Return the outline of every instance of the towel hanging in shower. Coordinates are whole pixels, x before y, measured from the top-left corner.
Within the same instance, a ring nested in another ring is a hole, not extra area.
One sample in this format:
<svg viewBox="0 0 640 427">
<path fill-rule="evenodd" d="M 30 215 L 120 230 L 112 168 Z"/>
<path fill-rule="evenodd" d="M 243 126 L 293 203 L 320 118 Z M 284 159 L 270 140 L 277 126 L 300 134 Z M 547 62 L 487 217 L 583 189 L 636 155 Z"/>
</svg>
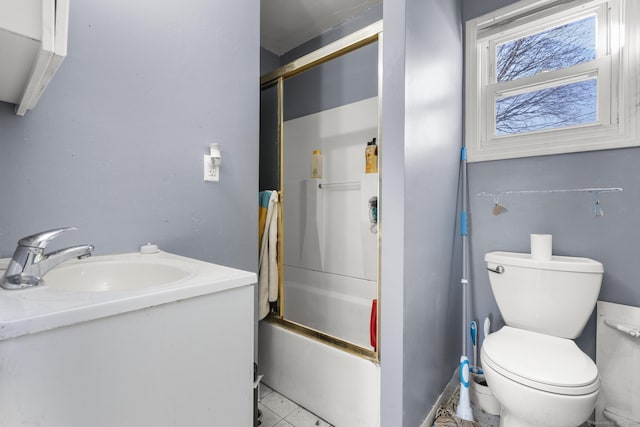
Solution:
<svg viewBox="0 0 640 427">
<path fill-rule="evenodd" d="M 262 320 L 269 312 L 269 303 L 277 301 L 278 297 L 278 275 L 277 252 L 278 220 L 278 191 L 261 191 L 259 195 L 259 229 L 261 233 L 259 237 L 260 252 L 259 257 L 258 287 L 259 291 L 259 319 Z"/>
</svg>

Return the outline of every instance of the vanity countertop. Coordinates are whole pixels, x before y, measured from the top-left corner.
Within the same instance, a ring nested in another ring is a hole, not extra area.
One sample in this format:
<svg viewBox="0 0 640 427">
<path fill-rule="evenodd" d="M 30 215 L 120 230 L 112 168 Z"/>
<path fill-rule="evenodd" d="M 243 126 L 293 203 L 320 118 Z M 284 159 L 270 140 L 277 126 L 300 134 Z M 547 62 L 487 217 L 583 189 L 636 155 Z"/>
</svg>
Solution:
<svg viewBox="0 0 640 427">
<path fill-rule="evenodd" d="M 0 288 L 0 340 L 6 339 L 132 311 L 213 293 L 228 291 L 232 289 L 255 284 L 257 280 L 255 273 L 219 265 L 160 251 L 153 254 L 132 253 L 91 257 L 80 260 L 68 261 L 53 269 L 50 274 L 58 268 L 78 267 L 88 263 L 118 266 L 140 263 L 157 263 L 164 266 L 171 265 L 184 269 L 190 273 L 179 279 L 166 283 L 135 287 L 129 289 L 119 288 L 112 290 L 78 290 L 78 285 L 71 288 L 47 286 L 45 274 L 43 283 L 32 288 L 17 290 L 7 290 Z M 9 260 L 0 258 L 0 276 L 4 273 Z"/>
</svg>

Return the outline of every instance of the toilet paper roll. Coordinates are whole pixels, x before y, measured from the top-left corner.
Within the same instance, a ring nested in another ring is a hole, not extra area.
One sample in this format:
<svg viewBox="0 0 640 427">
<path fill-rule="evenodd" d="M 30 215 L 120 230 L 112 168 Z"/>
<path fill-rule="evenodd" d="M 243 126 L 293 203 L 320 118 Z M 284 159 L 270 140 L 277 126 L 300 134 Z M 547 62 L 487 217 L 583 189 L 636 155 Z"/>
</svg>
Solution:
<svg viewBox="0 0 640 427">
<path fill-rule="evenodd" d="M 552 254 L 552 235 L 548 234 L 530 234 L 531 256 L 532 259 L 543 260 L 551 260 Z"/>
</svg>

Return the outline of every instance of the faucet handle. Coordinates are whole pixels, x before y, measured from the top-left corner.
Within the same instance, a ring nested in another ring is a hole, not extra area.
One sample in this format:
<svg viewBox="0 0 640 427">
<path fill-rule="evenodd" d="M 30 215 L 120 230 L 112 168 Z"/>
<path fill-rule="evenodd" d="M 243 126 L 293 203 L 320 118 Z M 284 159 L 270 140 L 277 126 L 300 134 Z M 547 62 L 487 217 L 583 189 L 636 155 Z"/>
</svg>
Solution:
<svg viewBox="0 0 640 427">
<path fill-rule="evenodd" d="M 31 247 L 42 249 L 46 248 L 49 241 L 61 234 L 67 231 L 76 230 L 78 229 L 75 227 L 64 227 L 45 231 L 34 234 L 23 238 L 19 240 L 18 245 L 22 246 Z"/>
</svg>

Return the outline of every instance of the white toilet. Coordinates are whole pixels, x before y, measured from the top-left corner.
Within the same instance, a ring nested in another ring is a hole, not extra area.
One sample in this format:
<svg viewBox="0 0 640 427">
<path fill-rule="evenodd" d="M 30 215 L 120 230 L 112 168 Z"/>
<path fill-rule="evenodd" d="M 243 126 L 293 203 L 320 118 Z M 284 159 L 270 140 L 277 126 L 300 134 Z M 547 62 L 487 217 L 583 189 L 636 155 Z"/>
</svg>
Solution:
<svg viewBox="0 0 640 427">
<path fill-rule="evenodd" d="M 554 256 L 547 260 L 534 259 L 530 254 L 502 252 L 492 252 L 485 255 L 492 290 L 506 326 L 486 338 L 481 350 L 481 361 L 488 385 L 501 405 L 500 427 L 534 426 L 539 427 L 575 427 L 587 420 L 594 409 L 599 391 L 600 381 L 595 363 L 577 347 L 573 340 L 580 335 L 593 310 L 598 297 L 604 270 L 601 263 L 585 258 Z"/>
</svg>

